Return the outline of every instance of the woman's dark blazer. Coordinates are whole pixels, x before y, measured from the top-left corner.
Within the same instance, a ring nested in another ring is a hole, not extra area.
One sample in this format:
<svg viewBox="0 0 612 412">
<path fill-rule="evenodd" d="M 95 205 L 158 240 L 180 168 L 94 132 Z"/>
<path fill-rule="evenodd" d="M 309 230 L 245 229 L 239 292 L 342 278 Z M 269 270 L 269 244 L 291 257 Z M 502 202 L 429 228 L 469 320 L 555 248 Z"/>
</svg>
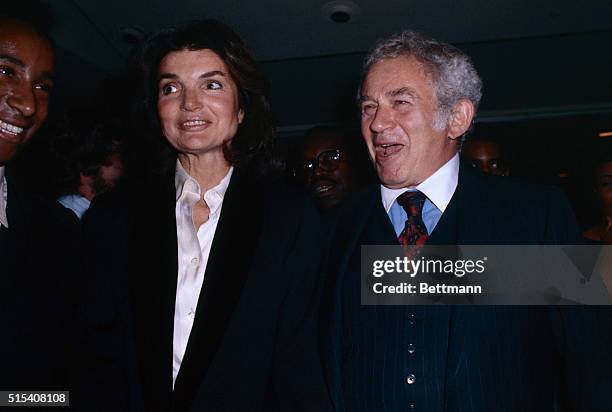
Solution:
<svg viewBox="0 0 612 412">
<path fill-rule="evenodd" d="M 328 402 L 317 353 L 314 322 L 321 250 L 320 226 L 316 210 L 301 192 L 277 181 L 256 178 L 249 171 L 236 168 L 225 195 L 220 218 L 215 234 L 196 311 L 196 317 L 179 373 L 172 391 L 172 342 L 177 273 L 177 249 L 174 174 L 170 173 L 126 185 L 93 206 L 85 223 L 85 265 L 89 283 L 89 302 L 83 310 L 87 337 L 83 343 L 83 384 L 79 396 L 84 408 L 101 408 L 104 402 L 115 409 L 176 410 L 254 411 L 259 410 L 326 410 Z"/>
</svg>

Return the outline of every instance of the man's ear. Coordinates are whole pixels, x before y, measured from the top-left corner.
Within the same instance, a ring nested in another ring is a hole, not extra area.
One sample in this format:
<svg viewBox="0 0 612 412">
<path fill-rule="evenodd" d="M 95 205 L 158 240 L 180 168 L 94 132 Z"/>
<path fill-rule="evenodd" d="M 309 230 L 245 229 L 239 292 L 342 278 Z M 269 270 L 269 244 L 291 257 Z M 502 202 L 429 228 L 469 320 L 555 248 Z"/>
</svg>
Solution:
<svg viewBox="0 0 612 412">
<path fill-rule="evenodd" d="M 245 114 L 243 109 L 241 108 L 238 113 L 238 124 L 241 124 L 244 118 L 244 116 Z"/>
<path fill-rule="evenodd" d="M 472 123 L 475 113 L 475 109 L 473 103 L 466 99 L 460 99 L 453 108 L 448 123 L 448 137 L 453 140 L 454 140 L 460 137 L 468 131 Z"/>
</svg>

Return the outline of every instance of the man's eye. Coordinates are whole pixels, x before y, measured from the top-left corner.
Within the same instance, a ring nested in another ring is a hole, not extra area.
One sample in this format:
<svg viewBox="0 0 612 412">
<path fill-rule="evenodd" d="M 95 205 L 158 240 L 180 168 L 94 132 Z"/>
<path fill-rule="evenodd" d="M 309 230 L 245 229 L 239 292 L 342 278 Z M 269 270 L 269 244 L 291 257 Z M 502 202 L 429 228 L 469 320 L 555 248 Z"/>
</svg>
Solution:
<svg viewBox="0 0 612 412">
<path fill-rule="evenodd" d="M 399 99 L 394 101 L 394 106 L 398 107 L 410 105 L 411 103 L 412 102 L 405 100 L 401 100 Z"/>
<path fill-rule="evenodd" d="M 331 152 L 333 153 L 329 153 L 326 157 L 326 160 L 331 161 L 336 161 L 340 160 L 340 156 L 339 152 Z"/>
<path fill-rule="evenodd" d="M 0 66 L 0 74 L 6 76 L 10 76 L 14 75 L 14 70 L 8 67 Z"/>
<path fill-rule="evenodd" d="M 44 92 L 48 93 L 51 91 L 52 87 L 52 85 L 48 83 L 42 83 L 35 85 L 35 89 L 40 90 Z"/>
<path fill-rule="evenodd" d="M 163 95 L 167 95 L 173 93 L 175 93 L 178 89 L 175 85 L 171 84 L 165 84 L 161 89 L 161 91 Z"/>
<path fill-rule="evenodd" d="M 302 169 L 308 171 L 313 169 L 314 167 L 314 162 L 312 161 L 304 161 L 302 165 Z"/>
<path fill-rule="evenodd" d="M 362 105 L 361 109 L 361 113 L 364 115 L 374 115 L 376 111 L 376 106 L 371 104 L 365 104 L 367 105 Z"/>
</svg>

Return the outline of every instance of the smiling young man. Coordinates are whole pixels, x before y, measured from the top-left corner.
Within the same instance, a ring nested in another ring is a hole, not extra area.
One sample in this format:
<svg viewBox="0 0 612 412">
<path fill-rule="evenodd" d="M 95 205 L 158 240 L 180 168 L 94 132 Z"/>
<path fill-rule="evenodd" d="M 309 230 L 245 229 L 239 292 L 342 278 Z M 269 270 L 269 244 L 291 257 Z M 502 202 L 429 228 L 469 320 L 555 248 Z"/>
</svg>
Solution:
<svg viewBox="0 0 612 412">
<path fill-rule="evenodd" d="M 5 165 L 21 149 L 40 127 L 47 117 L 49 94 L 53 84 L 52 77 L 54 58 L 52 49 L 48 40 L 37 33 L 33 28 L 22 22 L 5 18 L 0 27 L 0 164 Z"/>
<path fill-rule="evenodd" d="M 578 410 L 610 410 L 610 332 L 600 326 L 610 321 L 610 312 L 573 309 L 466 306 L 367 306 L 361 304 L 361 245 L 483 245 L 580 244 L 579 232 L 566 199 L 554 188 L 521 185 L 511 180 L 487 176 L 459 163 L 460 140 L 469 131 L 481 97 L 481 81 L 469 58 L 455 47 L 407 30 L 380 43 L 367 57 L 359 97 L 362 133 L 381 183 L 347 200 L 338 218 L 326 270 L 329 282 L 323 308 L 321 335 L 324 361 L 330 392 L 337 410 L 364 411 L 382 410 L 471 411 L 531 411 Z"/>
<path fill-rule="evenodd" d="M 0 13 L 0 323 L 3 329 L 0 345 L 0 390 L 65 390 L 69 388 L 69 374 L 73 318 L 76 256 L 75 255 L 76 223 L 65 210 L 58 205 L 39 198 L 20 186 L 16 175 L 11 172 L 10 163 L 39 129 L 47 117 L 54 62 L 53 50 L 47 38 L 30 23 L 22 19 Z"/>
</svg>

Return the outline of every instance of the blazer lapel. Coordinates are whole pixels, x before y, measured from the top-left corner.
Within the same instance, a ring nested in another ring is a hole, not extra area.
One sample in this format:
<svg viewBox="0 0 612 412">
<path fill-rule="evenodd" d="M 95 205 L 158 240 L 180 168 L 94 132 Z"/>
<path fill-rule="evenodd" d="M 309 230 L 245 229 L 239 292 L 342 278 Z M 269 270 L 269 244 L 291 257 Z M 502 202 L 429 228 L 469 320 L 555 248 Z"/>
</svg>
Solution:
<svg viewBox="0 0 612 412">
<path fill-rule="evenodd" d="M 130 203 L 135 208 L 131 211 L 132 229 L 129 260 L 130 272 L 130 287 L 137 327 L 138 341 L 140 348 L 141 377 L 144 383 L 144 390 L 153 394 L 146 399 L 158 399 L 157 410 L 169 410 L 171 404 L 174 312 L 178 264 L 175 209 L 175 192 L 173 174 L 151 181 L 141 186 L 138 194 Z"/>
<path fill-rule="evenodd" d="M 220 219 L 214 237 L 196 310 L 195 320 L 186 350 L 175 385 L 175 406 L 179 410 L 189 406 L 194 398 L 221 343 L 246 280 L 254 251 L 261 231 L 264 211 L 263 204 L 258 185 L 247 178 L 247 171 L 235 169 L 223 201 Z"/>
<path fill-rule="evenodd" d="M 337 286 L 343 284 L 346 273 L 346 267 L 353 253 L 363 244 L 388 244 L 393 241 L 397 242 L 392 225 L 383 208 L 380 193 L 380 186 L 372 185 L 346 203 L 338 219 L 326 264 L 326 285 L 320 313 L 320 331 L 323 361 L 327 383 L 330 389 L 331 396 L 336 410 L 343 410 L 340 372 L 341 342 L 340 313 L 338 309 L 338 302 L 343 289 Z"/>
</svg>

